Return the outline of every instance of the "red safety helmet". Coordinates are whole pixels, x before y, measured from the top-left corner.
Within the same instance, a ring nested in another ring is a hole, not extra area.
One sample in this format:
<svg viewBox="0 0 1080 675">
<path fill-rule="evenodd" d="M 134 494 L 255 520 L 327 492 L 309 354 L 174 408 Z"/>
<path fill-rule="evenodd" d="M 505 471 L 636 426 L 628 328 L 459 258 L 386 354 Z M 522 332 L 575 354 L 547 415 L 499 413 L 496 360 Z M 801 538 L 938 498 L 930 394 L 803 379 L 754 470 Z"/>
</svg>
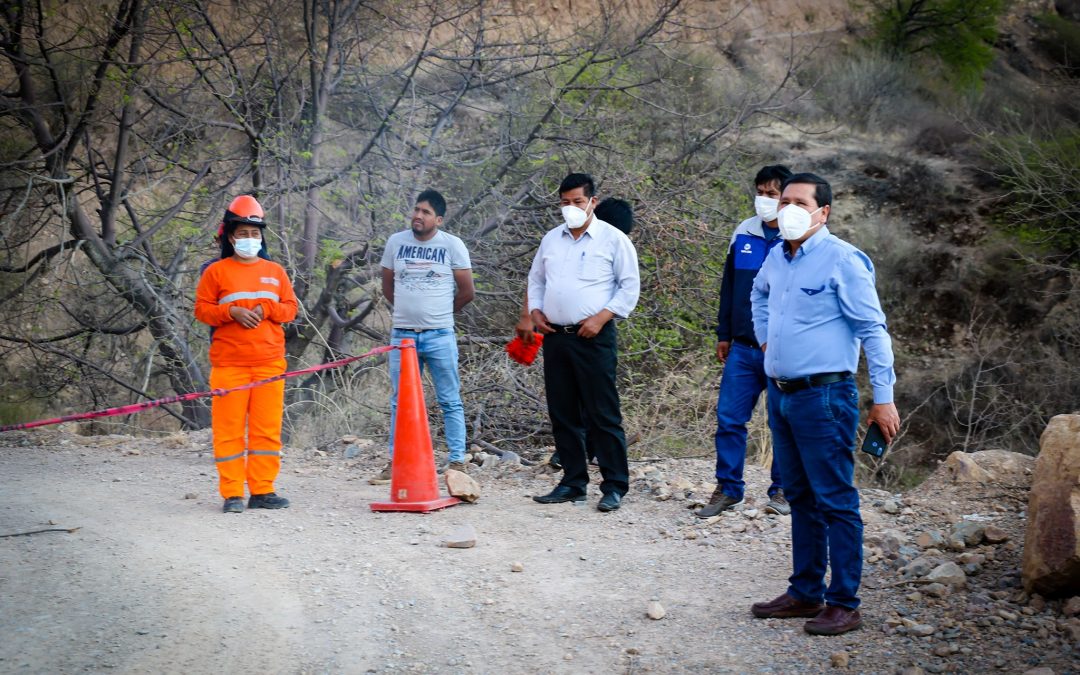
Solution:
<svg viewBox="0 0 1080 675">
<path fill-rule="evenodd" d="M 223 222 L 222 233 L 225 226 L 230 225 L 234 226 L 243 223 L 252 224 L 261 227 L 265 227 L 263 208 L 252 195 L 241 195 L 234 199 L 227 208 Z"/>
</svg>

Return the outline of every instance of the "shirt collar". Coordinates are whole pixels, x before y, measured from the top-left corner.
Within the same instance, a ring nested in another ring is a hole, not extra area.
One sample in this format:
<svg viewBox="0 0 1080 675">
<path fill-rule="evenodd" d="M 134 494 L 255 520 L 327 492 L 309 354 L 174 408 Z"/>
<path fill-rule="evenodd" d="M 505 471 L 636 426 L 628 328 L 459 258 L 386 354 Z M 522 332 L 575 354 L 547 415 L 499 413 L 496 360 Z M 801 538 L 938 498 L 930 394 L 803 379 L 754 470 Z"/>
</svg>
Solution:
<svg viewBox="0 0 1080 675">
<path fill-rule="evenodd" d="M 827 225 L 824 225 L 809 238 L 801 244 L 796 255 L 803 256 L 808 254 L 829 236 Z M 788 260 L 792 259 L 789 242 L 785 241 L 782 245 L 785 256 Z"/>
<path fill-rule="evenodd" d="M 603 225 L 607 225 L 609 224 L 593 216 L 593 220 L 585 231 L 583 237 L 586 235 L 593 239 L 598 239 L 601 235 L 601 231 L 605 228 L 596 226 L 599 224 Z M 569 226 L 564 222 L 560 227 L 563 236 L 573 237 Z M 579 239 L 574 241 L 579 241 Z"/>
</svg>

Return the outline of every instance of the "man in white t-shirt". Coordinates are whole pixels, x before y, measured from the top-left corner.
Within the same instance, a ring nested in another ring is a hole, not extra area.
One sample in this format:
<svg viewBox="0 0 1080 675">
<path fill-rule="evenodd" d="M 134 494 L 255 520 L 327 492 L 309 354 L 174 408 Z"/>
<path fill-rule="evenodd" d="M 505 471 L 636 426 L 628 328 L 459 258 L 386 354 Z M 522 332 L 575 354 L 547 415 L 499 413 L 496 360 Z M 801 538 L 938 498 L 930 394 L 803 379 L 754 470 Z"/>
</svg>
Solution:
<svg viewBox="0 0 1080 675">
<path fill-rule="evenodd" d="M 454 326 L 454 314 L 474 298 L 474 287 L 468 250 L 458 237 L 439 230 L 446 212 L 446 201 L 439 192 L 428 188 L 419 194 L 413 211 L 410 229 L 396 233 L 388 239 L 381 261 L 383 294 L 393 307 L 391 344 L 400 345 L 403 339 L 413 339 L 422 372 L 426 366 L 430 371 L 443 417 L 450 469 L 465 470 L 466 431 L 458 371 L 458 351 Z M 392 458 L 401 354 L 394 350 L 390 355 L 390 373 L 393 389 L 391 399 L 390 453 Z M 380 474 L 368 482 L 375 484 L 389 481 L 391 465 L 387 464 Z"/>
</svg>

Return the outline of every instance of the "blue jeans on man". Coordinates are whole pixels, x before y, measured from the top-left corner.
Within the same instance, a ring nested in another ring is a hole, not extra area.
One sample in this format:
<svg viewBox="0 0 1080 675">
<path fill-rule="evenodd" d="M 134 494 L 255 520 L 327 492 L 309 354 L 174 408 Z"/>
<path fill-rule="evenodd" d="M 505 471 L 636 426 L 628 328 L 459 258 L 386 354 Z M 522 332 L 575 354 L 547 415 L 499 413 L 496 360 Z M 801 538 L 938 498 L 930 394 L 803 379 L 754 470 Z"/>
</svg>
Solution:
<svg viewBox="0 0 1080 675">
<path fill-rule="evenodd" d="M 855 609 L 859 606 L 858 589 L 861 581 L 863 528 L 859 507 L 859 495 L 854 483 L 855 445 L 858 422 L 858 393 L 854 378 L 784 394 L 772 381 L 768 386 L 768 411 L 775 458 L 780 467 L 785 494 L 791 506 L 793 573 L 789 580 L 788 594 L 800 602 L 819 603 L 824 599 L 827 605 Z M 826 567 L 831 567 L 831 581 L 825 588 Z"/>
<path fill-rule="evenodd" d="M 421 376 L 426 368 L 430 371 L 438 402 L 443 414 L 444 430 L 450 462 L 465 462 L 466 432 L 464 411 L 460 393 L 460 381 L 458 371 L 458 348 L 454 328 L 444 328 L 419 331 L 393 328 L 391 338 L 391 345 L 400 345 L 403 339 L 411 339 L 415 342 Z M 392 383 L 389 450 L 392 458 L 396 418 L 397 398 L 400 369 L 400 351 L 390 351 L 389 368 Z"/>
<path fill-rule="evenodd" d="M 743 477 L 747 448 L 747 426 L 761 393 L 768 386 L 764 368 L 764 356 L 761 349 L 733 341 L 722 374 L 716 410 L 717 426 L 715 437 L 717 484 L 724 494 L 738 501 L 743 500 L 745 485 Z M 771 483 L 767 494 L 772 497 L 781 487 L 779 468 L 775 456 L 771 468 Z"/>
</svg>

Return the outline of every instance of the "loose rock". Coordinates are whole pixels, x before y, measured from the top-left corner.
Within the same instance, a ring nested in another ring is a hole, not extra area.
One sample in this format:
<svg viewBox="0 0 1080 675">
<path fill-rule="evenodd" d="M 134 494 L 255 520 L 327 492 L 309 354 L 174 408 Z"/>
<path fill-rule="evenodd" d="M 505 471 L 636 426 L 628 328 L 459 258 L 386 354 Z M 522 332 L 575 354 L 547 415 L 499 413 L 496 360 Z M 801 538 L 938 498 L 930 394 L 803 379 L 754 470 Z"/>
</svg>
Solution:
<svg viewBox="0 0 1080 675">
<path fill-rule="evenodd" d="M 990 544 L 1000 544 L 1010 540 L 1010 536 L 1006 531 L 995 525 L 991 524 L 986 526 L 983 535 L 984 541 Z"/>
<path fill-rule="evenodd" d="M 473 526 L 469 524 L 464 524 L 455 529 L 448 535 L 444 541 L 444 546 L 448 548 L 471 548 L 476 545 L 477 535 Z"/>
<path fill-rule="evenodd" d="M 444 474 L 444 478 L 449 494 L 469 503 L 474 503 L 481 497 L 481 490 L 479 484 L 471 477 L 467 474 L 463 472 L 451 469 L 447 469 Z"/>
<path fill-rule="evenodd" d="M 659 601 L 654 600 L 649 602 L 646 611 L 648 617 L 653 620 L 662 620 L 666 615 L 666 611 Z"/>
<path fill-rule="evenodd" d="M 946 543 L 944 536 L 938 530 L 931 530 L 920 532 L 916 537 L 915 541 L 918 546 L 923 549 L 943 547 Z"/>
<path fill-rule="evenodd" d="M 1080 614 L 1080 596 L 1073 596 L 1063 603 L 1062 610 L 1062 614 L 1067 617 L 1071 617 Z"/>
<path fill-rule="evenodd" d="M 845 650 L 840 652 L 836 652 L 830 655 L 830 662 L 832 667 L 837 668 L 847 668 L 850 662 L 850 656 Z"/>
<path fill-rule="evenodd" d="M 983 538 L 986 526 L 982 523 L 974 521 L 965 520 L 953 526 L 950 537 L 950 539 L 961 539 L 966 546 L 975 546 L 981 543 Z"/>
<path fill-rule="evenodd" d="M 942 466 L 954 483 L 988 483 L 993 480 L 993 476 L 979 465 L 971 455 L 962 451 L 956 451 L 948 456 Z"/>
<path fill-rule="evenodd" d="M 927 581 L 936 582 L 955 587 L 963 586 L 966 582 L 966 576 L 961 568 L 953 562 L 948 562 L 937 567 L 924 577 Z"/>
</svg>

